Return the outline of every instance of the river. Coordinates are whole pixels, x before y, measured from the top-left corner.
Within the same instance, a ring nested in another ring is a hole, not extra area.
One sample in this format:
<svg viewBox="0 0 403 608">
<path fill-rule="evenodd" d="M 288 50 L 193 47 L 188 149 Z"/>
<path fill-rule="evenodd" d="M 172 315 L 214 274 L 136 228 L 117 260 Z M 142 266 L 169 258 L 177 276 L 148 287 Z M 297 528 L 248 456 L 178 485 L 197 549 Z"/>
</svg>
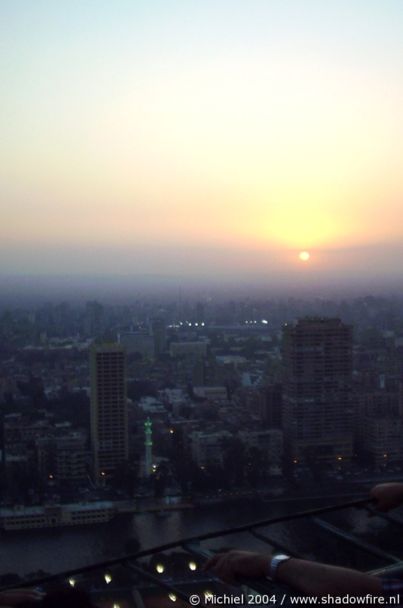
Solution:
<svg viewBox="0 0 403 608">
<path fill-rule="evenodd" d="M 210 505 L 182 511 L 173 511 L 162 515 L 154 513 L 142 513 L 117 518 L 110 523 L 85 527 L 24 531 L 1 534 L 0 573 L 14 572 L 23 576 L 41 569 L 50 573 L 81 567 L 95 562 L 114 558 L 124 554 L 127 541 L 134 538 L 140 542 L 141 550 L 185 537 L 243 524 L 247 522 L 320 506 L 332 502 L 328 499 L 322 501 L 302 499 L 295 502 L 265 502 L 249 499 L 230 503 Z M 302 547 L 320 555 L 323 543 L 320 534 L 315 532 L 315 539 L 309 525 L 300 521 L 286 526 L 277 525 L 271 530 L 272 534 L 288 546 L 298 550 Z M 208 542 L 209 547 L 237 546 L 245 548 L 262 548 L 261 542 L 244 533 Z M 367 526 L 367 516 L 355 514 L 349 516 L 351 525 L 360 533 L 360 528 Z M 332 551 L 338 550 L 336 545 Z"/>
</svg>

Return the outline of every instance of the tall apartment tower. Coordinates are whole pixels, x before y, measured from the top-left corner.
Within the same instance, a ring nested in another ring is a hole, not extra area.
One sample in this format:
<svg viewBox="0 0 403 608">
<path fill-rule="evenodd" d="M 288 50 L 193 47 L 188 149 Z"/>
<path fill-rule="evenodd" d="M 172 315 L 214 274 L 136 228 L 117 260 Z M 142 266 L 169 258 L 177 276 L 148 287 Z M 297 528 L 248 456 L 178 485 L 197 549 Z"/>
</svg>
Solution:
<svg viewBox="0 0 403 608">
<path fill-rule="evenodd" d="M 128 460 L 128 427 L 126 381 L 126 361 L 124 349 L 118 344 L 93 345 L 90 354 L 91 396 L 91 437 L 95 478 L 97 481 L 102 477 L 112 472 L 123 462 Z"/>
<path fill-rule="evenodd" d="M 316 318 L 308 318 L 283 328 L 283 425 L 286 452 L 289 459 L 295 462 L 323 461 L 336 464 L 341 461 L 351 459 L 353 449 L 352 359 L 352 328 L 338 319 Z"/>
<path fill-rule="evenodd" d="M 156 358 L 165 351 L 166 345 L 166 328 L 164 319 L 160 318 L 154 318 L 151 322 L 151 330 L 154 341 L 154 354 Z"/>
</svg>

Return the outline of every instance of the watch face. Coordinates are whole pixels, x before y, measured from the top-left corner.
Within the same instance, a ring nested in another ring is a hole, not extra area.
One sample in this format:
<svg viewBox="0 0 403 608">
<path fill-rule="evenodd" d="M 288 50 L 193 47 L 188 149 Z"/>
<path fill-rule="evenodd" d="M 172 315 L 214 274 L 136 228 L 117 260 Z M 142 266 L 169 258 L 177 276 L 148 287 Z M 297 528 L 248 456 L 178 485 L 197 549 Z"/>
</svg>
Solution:
<svg viewBox="0 0 403 608">
<path fill-rule="evenodd" d="M 275 579 L 276 573 L 278 568 L 281 563 L 290 559 L 290 556 L 284 554 L 280 554 L 273 557 L 271 561 L 270 568 L 270 575 L 272 579 Z"/>
</svg>

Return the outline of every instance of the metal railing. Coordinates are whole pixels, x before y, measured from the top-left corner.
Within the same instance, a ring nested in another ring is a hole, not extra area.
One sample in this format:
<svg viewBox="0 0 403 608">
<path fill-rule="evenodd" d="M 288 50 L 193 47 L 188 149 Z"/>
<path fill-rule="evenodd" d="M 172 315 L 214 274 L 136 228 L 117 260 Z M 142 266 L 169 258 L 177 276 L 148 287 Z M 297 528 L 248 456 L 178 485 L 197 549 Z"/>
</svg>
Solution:
<svg viewBox="0 0 403 608">
<path fill-rule="evenodd" d="M 188 603 L 188 595 L 183 588 L 184 584 L 175 583 L 151 572 L 140 562 L 145 558 L 176 549 L 180 549 L 190 556 L 197 556 L 201 564 L 214 554 L 211 550 L 202 546 L 204 542 L 240 533 L 247 533 L 273 548 L 287 553 L 295 557 L 301 557 L 301 553 L 289 548 L 285 543 L 257 530 L 279 524 L 306 519 L 322 530 L 348 545 L 353 546 L 367 554 L 386 562 L 382 568 L 370 572 L 374 574 L 379 574 L 403 565 L 402 558 L 367 542 L 323 519 L 325 515 L 350 509 L 360 509 L 376 515 L 392 525 L 402 527 L 403 523 L 393 516 L 376 511 L 368 498 L 307 510 L 218 530 L 170 542 L 120 557 L 34 579 L 27 580 L 21 583 L 1 588 L 0 591 L 11 589 L 17 587 L 45 587 L 54 581 L 75 584 L 74 576 L 82 578 L 94 572 L 107 572 L 118 566 L 124 567 L 139 580 L 147 581 L 153 585 L 168 592 L 173 600 L 180 599 L 184 602 Z M 265 580 L 242 580 L 238 582 L 248 587 L 251 591 L 259 593 L 273 593 L 272 582 Z M 203 580 L 218 581 L 213 575 L 204 573 Z M 200 606 L 206 605 L 201 601 Z"/>
</svg>

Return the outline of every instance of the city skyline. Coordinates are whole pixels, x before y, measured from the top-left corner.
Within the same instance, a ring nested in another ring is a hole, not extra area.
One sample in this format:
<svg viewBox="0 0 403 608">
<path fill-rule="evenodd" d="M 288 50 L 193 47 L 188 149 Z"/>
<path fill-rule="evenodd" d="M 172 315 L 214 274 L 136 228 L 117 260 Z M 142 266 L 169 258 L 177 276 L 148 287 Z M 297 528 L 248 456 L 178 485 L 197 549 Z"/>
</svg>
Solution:
<svg viewBox="0 0 403 608">
<path fill-rule="evenodd" d="M 382 3 L 340 2 L 335 7 L 313 0 L 302 3 L 291 0 L 282 3 L 209 1 L 196 6 L 183 2 L 55 3 L 4 2 L 0 8 L 4 49 L 0 70 L 4 87 L 2 127 L 0 196 L 4 202 L 0 232 L 0 275 L 105 274 L 213 277 L 255 278 L 284 284 L 321 284 L 388 281 L 392 284 L 399 278 L 403 230 L 401 170 L 403 67 L 402 6 L 394 0 Z M 298 258 L 304 249 L 312 255 L 306 264 Z"/>
</svg>

